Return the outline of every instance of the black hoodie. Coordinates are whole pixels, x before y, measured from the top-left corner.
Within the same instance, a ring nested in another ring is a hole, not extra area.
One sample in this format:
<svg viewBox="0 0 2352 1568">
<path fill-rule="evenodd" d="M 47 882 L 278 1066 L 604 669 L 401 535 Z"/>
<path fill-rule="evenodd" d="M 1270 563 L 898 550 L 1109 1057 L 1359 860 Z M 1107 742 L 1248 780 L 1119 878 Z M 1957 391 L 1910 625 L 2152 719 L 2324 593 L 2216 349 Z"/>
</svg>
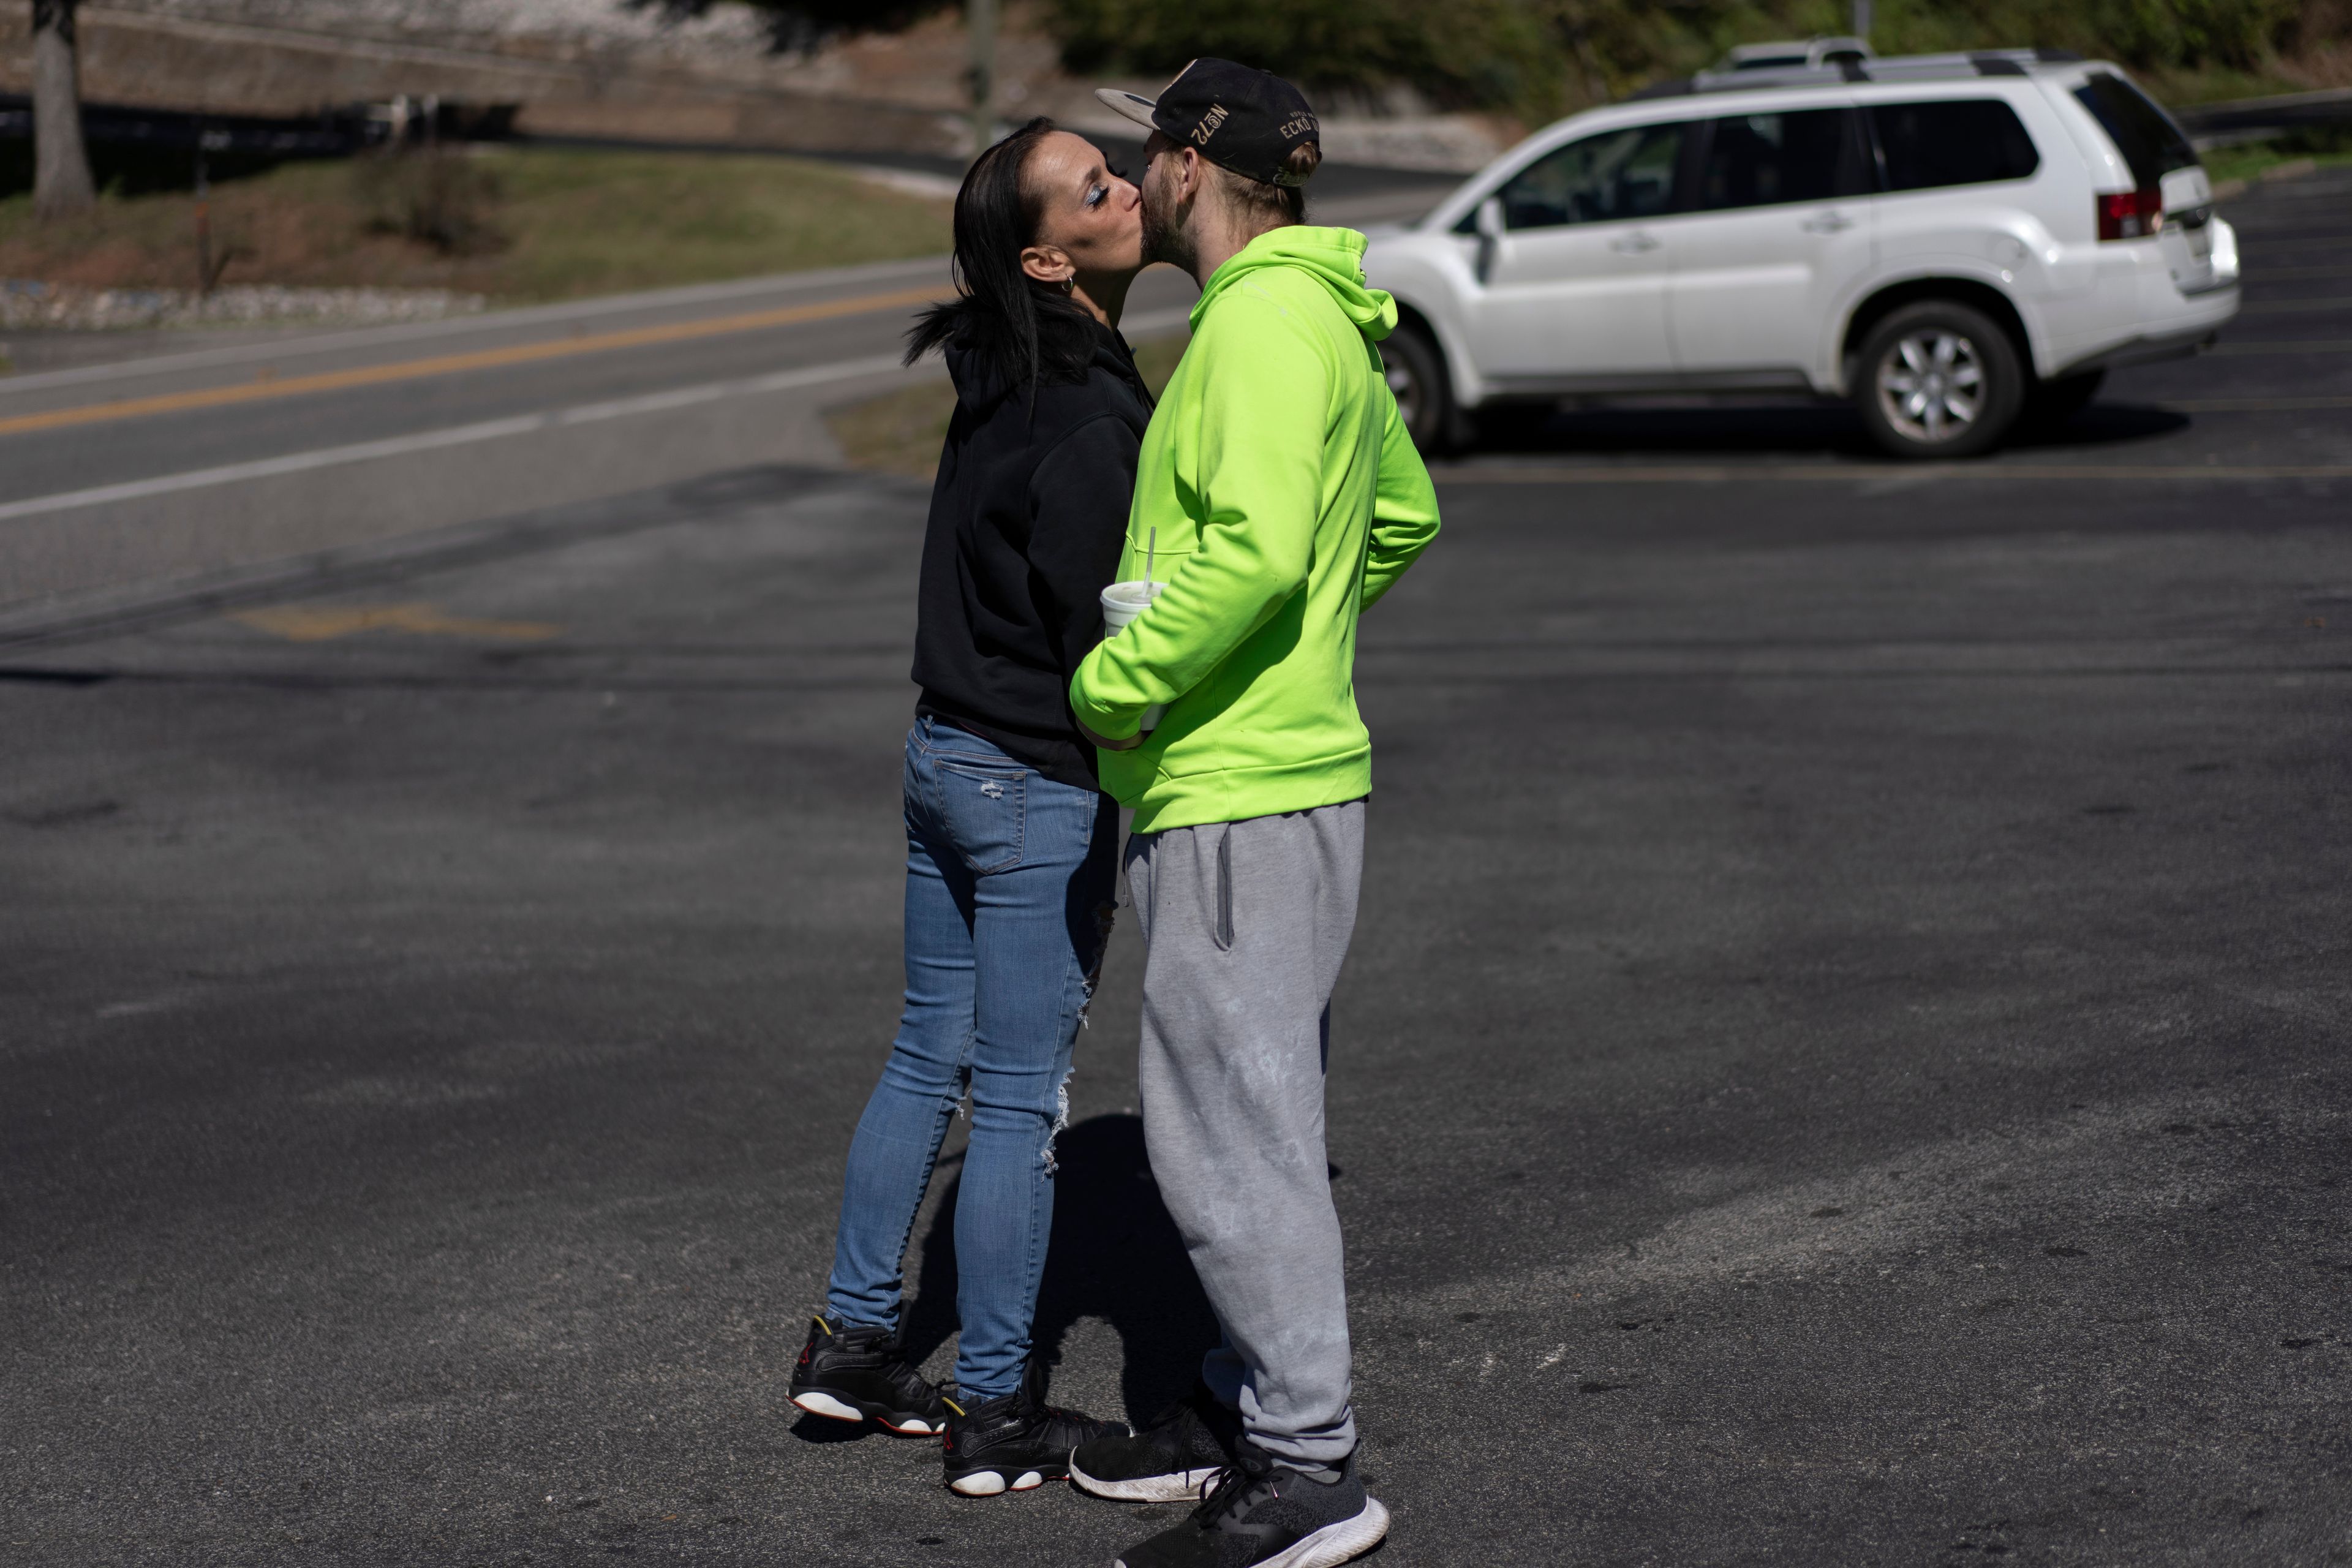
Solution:
<svg viewBox="0 0 2352 1568">
<path fill-rule="evenodd" d="M 1116 331 L 1088 321 L 1094 349 L 1084 380 L 1013 386 L 997 367 L 999 361 L 961 336 L 949 341 L 944 354 L 959 395 L 934 484 L 921 566 L 913 678 L 922 689 L 917 710 L 969 730 L 1050 779 L 1097 789 L 1096 752 L 1076 729 L 1066 696 L 1076 667 L 1101 637 L 1100 591 L 1112 581 L 1123 546 L 1140 442 L 1152 405 L 1126 342 Z"/>
</svg>

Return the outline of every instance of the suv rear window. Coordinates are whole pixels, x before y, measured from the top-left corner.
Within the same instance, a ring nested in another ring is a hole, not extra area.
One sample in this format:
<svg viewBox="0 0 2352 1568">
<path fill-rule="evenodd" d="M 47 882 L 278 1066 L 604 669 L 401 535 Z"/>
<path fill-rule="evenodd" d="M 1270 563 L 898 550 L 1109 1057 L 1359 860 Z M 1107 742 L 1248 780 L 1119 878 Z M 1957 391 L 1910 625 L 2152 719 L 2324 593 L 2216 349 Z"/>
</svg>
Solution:
<svg viewBox="0 0 2352 1568">
<path fill-rule="evenodd" d="M 1897 192 L 2026 178 L 2039 167 L 2039 153 L 2011 107 L 1995 98 L 1875 105 L 1869 110 L 1885 172 L 1886 189 Z"/>
<path fill-rule="evenodd" d="M 2133 84 L 2110 73 L 2095 73 L 2074 93 L 2099 123 L 2130 167 L 2137 187 L 2157 187 L 2166 173 L 2200 164 L 2192 146 L 2170 118 Z"/>
</svg>

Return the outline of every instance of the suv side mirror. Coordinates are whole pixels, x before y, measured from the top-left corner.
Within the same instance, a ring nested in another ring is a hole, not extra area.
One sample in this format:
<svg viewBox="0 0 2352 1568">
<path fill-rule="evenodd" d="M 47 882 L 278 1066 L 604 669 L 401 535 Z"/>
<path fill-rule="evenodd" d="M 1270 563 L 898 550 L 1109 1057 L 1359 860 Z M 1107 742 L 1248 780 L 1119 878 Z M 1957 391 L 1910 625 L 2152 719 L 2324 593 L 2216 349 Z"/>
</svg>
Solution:
<svg viewBox="0 0 2352 1568">
<path fill-rule="evenodd" d="M 1475 269 L 1477 279 L 1484 286 L 1490 279 L 1496 256 L 1507 229 L 1504 204 L 1499 195 L 1490 195 L 1481 202 L 1475 211 L 1475 223 L 1479 240 Z"/>
</svg>

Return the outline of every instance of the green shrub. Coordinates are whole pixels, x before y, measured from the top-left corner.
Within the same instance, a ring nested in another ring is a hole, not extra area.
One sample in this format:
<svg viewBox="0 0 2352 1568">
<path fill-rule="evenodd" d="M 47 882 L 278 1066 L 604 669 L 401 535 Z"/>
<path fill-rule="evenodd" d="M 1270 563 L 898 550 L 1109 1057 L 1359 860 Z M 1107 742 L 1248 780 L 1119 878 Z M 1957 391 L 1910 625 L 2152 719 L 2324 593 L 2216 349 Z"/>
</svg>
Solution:
<svg viewBox="0 0 2352 1568">
<path fill-rule="evenodd" d="M 1843 32 L 1850 14 L 1845 0 L 1456 0 L 1438 5 L 1402 0 L 1048 0 L 1048 18 L 1069 68 L 1079 72 L 1172 73 L 1195 55 L 1217 55 L 1266 67 L 1324 94 L 1406 82 L 1443 106 L 1503 109 L 1537 121 L 1704 66 L 1738 42 Z M 2329 0 L 1878 0 L 1873 42 L 1885 54 L 2008 46 L 2067 47 L 2149 68 L 2252 70 L 2311 26 Z"/>
<path fill-rule="evenodd" d="M 429 245 L 447 256 L 476 256 L 495 252 L 507 243 L 492 218 L 502 194 L 493 172 L 463 150 L 436 147 L 373 151 L 352 160 L 353 184 L 372 232 L 397 234 Z"/>
</svg>

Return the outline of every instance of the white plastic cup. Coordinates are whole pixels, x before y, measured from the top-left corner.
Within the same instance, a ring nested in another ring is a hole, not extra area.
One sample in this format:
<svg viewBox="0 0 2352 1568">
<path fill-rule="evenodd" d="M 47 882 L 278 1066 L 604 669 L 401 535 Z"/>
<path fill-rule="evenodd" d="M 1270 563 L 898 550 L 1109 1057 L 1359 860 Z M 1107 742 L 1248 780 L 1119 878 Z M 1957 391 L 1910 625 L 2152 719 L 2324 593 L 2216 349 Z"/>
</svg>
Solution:
<svg viewBox="0 0 2352 1568">
<path fill-rule="evenodd" d="M 1113 584 L 1104 589 L 1100 595 L 1106 637 L 1115 636 L 1134 619 L 1166 587 L 1165 584 L 1132 581 Z"/>
<path fill-rule="evenodd" d="M 1115 637 L 1135 619 L 1167 585 L 1160 582 L 1128 581 L 1110 584 L 1102 591 L 1099 601 L 1103 611 L 1105 638 Z M 1164 714 L 1164 705 L 1156 705 L 1145 710 L 1140 722 L 1140 731 L 1149 732 L 1157 727 Z"/>
</svg>

